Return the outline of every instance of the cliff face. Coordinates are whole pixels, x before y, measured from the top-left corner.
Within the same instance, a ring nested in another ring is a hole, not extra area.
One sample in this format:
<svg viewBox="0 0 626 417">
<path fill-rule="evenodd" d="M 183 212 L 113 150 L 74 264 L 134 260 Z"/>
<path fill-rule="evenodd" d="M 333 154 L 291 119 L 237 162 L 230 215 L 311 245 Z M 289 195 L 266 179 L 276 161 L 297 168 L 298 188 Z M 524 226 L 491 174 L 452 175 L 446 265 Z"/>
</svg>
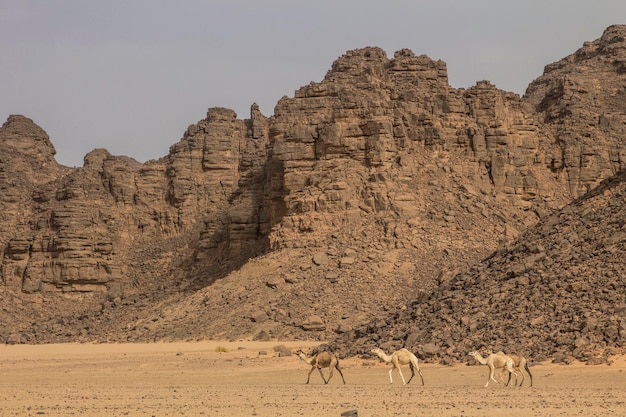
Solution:
<svg viewBox="0 0 626 417">
<path fill-rule="evenodd" d="M 498 90 L 486 80 L 467 90 L 452 89 L 448 83 L 445 63 L 434 61 L 425 56 L 416 56 L 409 50 L 398 51 L 390 61 L 379 48 L 367 48 L 350 52 L 337 60 L 322 82 L 311 84 L 297 91 L 294 98 L 285 98 L 278 103 L 270 130 L 273 164 L 280 175 L 273 177 L 272 200 L 280 203 L 273 210 L 284 215 L 280 232 L 272 236 L 277 243 L 302 242 L 302 232 L 311 232 L 320 225 L 311 225 L 312 217 L 321 218 L 330 224 L 343 220 L 374 214 L 422 224 L 429 219 L 427 200 L 434 190 L 432 182 L 451 180 L 481 196 L 489 196 L 511 207 L 525 208 L 561 205 L 572 196 L 550 169 L 549 149 L 553 139 L 540 127 L 533 110 L 516 95 Z M 304 233 L 316 237 L 315 233 Z"/>
<path fill-rule="evenodd" d="M 570 195 L 580 196 L 598 184 L 601 179 L 614 174 L 626 164 L 626 26 L 618 25 L 607 28 L 600 39 L 586 43 L 579 50 L 557 62 L 546 66 L 543 75 L 529 85 L 524 98 L 538 110 L 538 119 L 545 124 L 552 137 L 552 154 L 549 160 L 551 170 L 562 175 L 568 184 Z"/>
<path fill-rule="evenodd" d="M 382 49 L 371 47 L 350 51 L 336 60 L 322 81 L 308 84 L 277 103 L 273 117 L 264 117 L 253 104 L 249 119 L 240 120 L 231 109 L 210 108 L 205 119 L 191 126 L 163 159 L 143 163 L 99 149 L 87 154 L 83 167 L 74 169 L 59 166 L 54 159 L 54 149 L 44 131 L 26 118 L 12 115 L 0 130 L 1 276 L 2 284 L 14 293 L 91 295 L 107 293 L 109 299 L 128 299 L 134 294 L 150 294 L 153 304 L 167 296 L 201 288 L 183 309 L 170 305 L 172 320 L 162 326 L 127 326 L 136 337 L 189 337 L 201 325 L 208 337 L 252 334 L 270 327 L 274 335 L 293 336 L 314 327 L 324 339 L 395 306 L 402 306 L 446 280 L 455 269 L 468 267 L 497 248 L 509 245 L 528 227 L 624 167 L 626 27 L 616 25 L 572 55 L 546 67 L 545 74 L 530 85 L 524 97 L 503 91 L 484 80 L 467 89 L 454 89 L 448 84 L 446 64 L 403 48 L 390 59 Z M 263 275 L 253 274 L 243 281 L 228 275 L 261 254 Z M 106 317 L 123 318 L 112 310 L 100 310 L 99 327 Z M 28 337 L 32 340 L 44 340 L 45 326 Z M 351 301 L 358 293 L 359 307 Z"/>
<path fill-rule="evenodd" d="M 230 254 L 238 254 L 262 237 L 260 213 L 262 195 L 246 190 L 263 180 L 266 148 L 263 136 L 251 131 L 262 127 L 266 119 L 258 115 L 249 122 L 238 120 L 232 109 L 209 109 L 206 119 L 188 128 L 182 140 L 171 147 L 170 154 L 163 159 L 142 164 L 129 158 L 112 156 L 105 149 L 95 150 L 85 156 L 84 167 L 72 170 L 58 166 L 52 157 L 54 150 L 43 130 L 25 118 L 11 117 L 0 131 L 0 141 L 4 163 L 2 183 L 4 203 L 3 215 L 12 222 L 5 223 L 2 276 L 5 287 L 26 292 L 104 292 L 148 285 L 167 273 L 171 264 L 192 256 L 190 241 L 204 252 L 228 249 Z M 190 253 L 177 253 L 185 247 Z M 15 127 L 17 119 L 22 125 Z M 16 185 L 16 177 L 22 181 Z"/>
<path fill-rule="evenodd" d="M 45 131 L 28 118 L 12 114 L 0 128 L 0 208 L 0 243 L 2 258 L 2 278 L 5 285 L 21 289 L 21 278 L 14 282 L 14 268 L 22 269 L 18 274 L 26 267 L 31 249 L 31 231 L 37 215 L 35 200 L 39 198 L 38 189 L 48 181 L 68 174 L 70 170 L 57 164 L 54 158 L 56 152 Z"/>
</svg>

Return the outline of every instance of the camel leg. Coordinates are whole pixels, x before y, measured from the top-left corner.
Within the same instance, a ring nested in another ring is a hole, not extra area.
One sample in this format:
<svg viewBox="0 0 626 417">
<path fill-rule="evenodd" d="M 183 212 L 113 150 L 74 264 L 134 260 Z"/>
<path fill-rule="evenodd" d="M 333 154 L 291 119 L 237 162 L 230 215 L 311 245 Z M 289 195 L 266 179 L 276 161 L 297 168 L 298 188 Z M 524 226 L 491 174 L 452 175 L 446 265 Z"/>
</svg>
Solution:
<svg viewBox="0 0 626 417">
<path fill-rule="evenodd" d="M 424 385 L 424 381 L 423 376 L 421 369 L 418 368 L 418 372 L 420 376 L 422 384 L 423 385 Z"/>
<path fill-rule="evenodd" d="M 517 385 L 518 374 L 517 376 L 517 374 L 513 368 L 514 367 L 508 366 L 506 368 L 509 373 L 509 377 L 511 373 L 515 376 L 515 379 Z"/>
<path fill-rule="evenodd" d="M 531 388 L 533 386 L 532 375 L 530 372 L 527 362 L 525 365 L 525 368 L 529 375 L 530 379 L 530 384 Z"/>
<path fill-rule="evenodd" d="M 410 363 L 409 366 L 411 370 L 412 374 L 408 381 L 407 380 L 407 384 L 409 384 L 413 378 L 415 374 L 415 370 L 417 370 L 418 374 L 419 374 L 421 379 L 422 385 L 424 385 L 424 381 L 422 372 L 418 365 L 414 365 L 413 363 Z"/>
<path fill-rule="evenodd" d="M 390 382 L 392 384 L 393 384 L 392 373 L 392 372 L 394 368 L 392 367 L 389 372 Z"/>
<path fill-rule="evenodd" d="M 327 383 L 329 382 L 333 375 L 334 368 L 335 367 L 331 366 L 329 368 L 329 376 L 327 381 L 325 382 Z"/>
<path fill-rule="evenodd" d="M 309 372 L 307 376 L 307 379 L 306 384 L 309 384 L 310 380 L 310 376 L 313 371 L 316 367 L 314 366 L 313 365 Z"/>
<path fill-rule="evenodd" d="M 522 379 L 519 386 L 522 387 L 526 377 L 524 371 L 525 369 L 528 374 L 530 378 L 530 385 L 532 388 L 532 375 L 529 370 L 529 368 L 527 362 L 526 362 L 522 365 L 519 367 L 514 368 L 520 373 Z M 517 379 L 516 381 L 516 386 L 517 384 Z M 509 377 L 510 381 L 511 377 Z"/>
<path fill-rule="evenodd" d="M 499 382 L 494 378 L 495 369 L 493 366 L 489 366 L 489 375 L 486 385 L 485 383 L 485 387 L 487 387 L 490 381 L 491 380 L 492 380 L 497 383 Z"/>
<path fill-rule="evenodd" d="M 399 365 L 397 368 L 403 382 L 403 385 L 406 385 L 406 383 L 402 373 L 401 368 Z"/>
<path fill-rule="evenodd" d="M 515 386 L 517 386 L 518 381 L 517 374 L 515 374 L 509 372 L 509 376 L 507 381 L 506 386 L 510 386 L 509 385 L 513 376 L 514 375 L 515 375 L 514 387 Z M 520 372 L 522 378 L 521 382 L 519 386 L 521 387 L 525 379 L 525 375 L 524 374 L 520 368 L 513 368 Z M 501 371 L 504 372 L 508 370 L 504 369 Z"/>
<path fill-rule="evenodd" d="M 415 372 L 413 364 L 409 364 L 409 365 L 411 372 L 411 377 L 408 379 L 407 384 L 409 384 L 413 378 L 415 374 Z"/>
<path fill-rule="evenodd" d="M 500 381 L 503 385 L 507 386 L 508 384 L 509 383 L 505 383 L 503 378 L 503 374 L 504 370 L 498 374 Z M 509 376 L 511 375 L 509 372 Z"/>
<path fill-rule="evenodd" d="M 510 383 L 512 378 L 512 375 L 513 374 L 509 373 L 508 379 L 506 383 L 507 388 L 508 387 Z M 517 379 L 515 382 L 515 385 L 517 385 Z"/>
<path fill-rule="evenodd" d="M 345 384 L 345 380 L 342 372 L 340 368 L 339 369 L 339 365 L 338 362 L 335 366 L 335 367 L 339 373 L 342 379 L 344 386 Z"/>
<path fill-rule="evenodd" d="M 524 385 L 524 380 L 526 379 L 526 375 L 524 375 L 524 371 L 523 372 L 520 368 L 517 369 L 522 377 L 522 382 L 520 382 L 519 386 L 522 387 L 520 386 Z M 515 386 L 517 386 L 517 375 L 515 375 Z M 511 379 L 511 374 L 509 374 L 509 382 Z"/>
<path fill-rule="evenodd" d="M 322 368 L 317 368 L 319 372 L 321 377 L 325 384 L 329 383 L 328 382 L 328 380 L 326 380 L 321 369 Z"/>
</svg>

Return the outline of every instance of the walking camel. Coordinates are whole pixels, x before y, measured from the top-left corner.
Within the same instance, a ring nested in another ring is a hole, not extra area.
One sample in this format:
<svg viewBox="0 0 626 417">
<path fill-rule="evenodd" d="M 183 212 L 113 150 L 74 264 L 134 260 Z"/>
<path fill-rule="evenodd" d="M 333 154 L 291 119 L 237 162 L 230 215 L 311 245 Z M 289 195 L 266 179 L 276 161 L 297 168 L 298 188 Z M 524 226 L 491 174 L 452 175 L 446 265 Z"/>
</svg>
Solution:
<svg viewBox="0 0 626 417">
<path fill-rule="evenodd" d="M 472 357 L 480 363 L 489 367 L 489 376 L 485 387 L 488 387 L 490 380 L 499 383 L 494 377 L 495 369 L 506 369 L 511 374 L 515 375 L 517 381 L 517 374 L 514 369 L 514 362 L 511 357 L 501 352 L 489 354 L 485 359 L 478 351 L 473 351 L 467 354 Z M 505 384 L 500 373 L 499 377 L 504 385 Z"/>
<path fill-rule="evenodd" d="M 530 371 L 527 359 L 523 356 L 519 354 L 515 353 L 507 354 L 513 361 L 514 367 L 522 376 L 522 380 L 519 386 L 521 387 L 523 384 L 525 379 L 524 370 L 527 372 L 530 378 L 530 386 L 533 387 L 533 377 Z M 509 372 L 509 377 L 506 385 L 508 386 L 510 382 L 511 378 L 511 374 Z M 517 376 L 516 374 L 515 384 L 517 387 Z"/>
<path fill-rule="evenodd" d="M 516 353 L 512 353 L 508 354 L 503 352 L 504 351 L 499 351 L 498 354 L 503 354 L 509 356 L 513 361 L 514 365 L 514 369 L 520 373 L 522 377 L 522 380 L 519 386 L 521 387 L 525 380 L 524 370 L 527 372 L 530 378 L 530 386 L 533 387 L 533 378 L 529 368 L 528 362 L 526 358 L 520 354 Z M 506 385 L 508 386 L 511 380 L 512 375 L 513 374 L 509 373 L 509 377 Z M 493 352 L 489 350 L 485 353 L 489 354 Z M 515 386 L 517 386 L 517 376 L 515 382 Z"/>
<path fill-rule="evenodd" d="M 328 384 L 333 375 L 334 368 L 338 371 L 345 385 L 345 380 L 342 372 L 339 366 L 339 360 L 335 354 L 324 351 L 318 353 L 311 358 L 308 357 L 302 350 L 298 350 L 296 354 L 300 359 L 312 366 L 307 376 L 306 384 L 309 384 L 311 374 L 316 368 L 318 371 L 325 384 Z M 325 378 L 322 372 L 321 368 L 329 368 L 329 374 L 328 379 Z"/>
<path fill-rule="evenodd" d="M 394 369 L 397 369 L 400 375 L 404 385 L 410 383 L 415 374 L 415 370 L 419 373 L 423 386 L 424 384 L 423 375 L 419 367 L 418 358 L 411 352 L 407 349 L 403 348 L 388 355 L 380 348 L 373 348 L 370 353 L 375 354 L 386 363 L 391 363 L 392 367 L 389 372 L 390 381 L 393 385 L 392 373 Z M 400 367 L 408 364 L 412 374 L 408 381 L 406 383 Z"/>
</svg>

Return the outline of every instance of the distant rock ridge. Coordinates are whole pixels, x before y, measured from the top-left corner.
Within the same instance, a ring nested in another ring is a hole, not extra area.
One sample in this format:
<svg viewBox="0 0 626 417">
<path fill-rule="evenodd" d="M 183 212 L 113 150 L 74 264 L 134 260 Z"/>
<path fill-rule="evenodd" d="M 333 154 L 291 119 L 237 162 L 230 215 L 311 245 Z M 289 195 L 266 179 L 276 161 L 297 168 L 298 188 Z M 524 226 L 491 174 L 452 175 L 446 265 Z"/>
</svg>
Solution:
<svg viewBox="0 0 626 417">
<path fill-rule="evenodd" d="M 624 26 L 611 26 L 598 41 L 587 43 L 576 53 L 546 67 L 544 74 L 530 85 L 524 97 L 500 90 L 486 80 L 464 90 L 449 86 L 446 64 L 402 48 L 391 59 L 378 47 L 350 50 L 336 60 L 321 82 L 312 82 L 278 101 L 273 116 L 265 117 L 253 103 L 249 119 L 239 119 L 233 110 L 216 107 L 208 109 L 206 118 L 190 126 L 164 157 L 144 163 L 99 148 L 87 154 L 82 168 L 61 167 L 54 159 L 54 149 L 46 133 L 27 118 L 13 115 L 0 129 L 0 187 L 1 195 L 0 282 L 15 294 L 47 295 L 61 293 L 81 298 L 118 300 L 90 311 L 92 334 L 106 331 L 108 321 L 128 320 L 125 307 L 154 324 L 143 326 L 129 322 L 119 338 L 191 337 L 200 325 L 209 337 L 250 335 L 262 329 L 276 336 L 304 337 L 303 323 L 313 316 L 325 321 L 317 337 L 328 338 L 395 306 L 405 306 L 421 294 L 430 292 L 457 269 L 469 267 L 496 249 L 512 245 L 521 232 L 625 167 L 624 127 L 626 120 Z M 236 273 L 254 261 L 267 266 L 267 276 L 255 276 L 242 284 L 246 291 L 230 287 Z M 27 340 L 45 340 L 53 324 L 28 329 Z M 197 304 L 178 309 L 171 303 L 192 292 Z M 150 308 L 171 308 L 170 322 L 150 316 Z M 361 299 L 358 308 L 350 301 L 356 292 Z M 313 253 L 327 262 L 311 263 Z"/>
</svg>

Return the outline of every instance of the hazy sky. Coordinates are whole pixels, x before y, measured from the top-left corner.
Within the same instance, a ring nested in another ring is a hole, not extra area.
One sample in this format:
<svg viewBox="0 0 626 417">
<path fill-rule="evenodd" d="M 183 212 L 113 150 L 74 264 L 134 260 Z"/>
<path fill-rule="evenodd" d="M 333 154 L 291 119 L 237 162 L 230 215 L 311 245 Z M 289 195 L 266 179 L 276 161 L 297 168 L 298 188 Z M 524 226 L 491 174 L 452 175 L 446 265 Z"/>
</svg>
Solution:
<svg viewBox="0 0 626 417">
<path fill-rule="evenodd" d="M 82 166 L 84 155 L 96 148 L 107 148 L 112 154 L 130 156 L 142 162 L 167 155 L 170 146 L 179 141 L 188 126 L 204 118 L 208 107 L 220 106 L 234 109 L 240 118 L 248 118 L 250 105 L 255 101 L 266 116 L 272 115 L 276 101 L 312 81 L 321 81 L 334 60 L 350 49 L 379 45 L 392 58 L 395 51 L 404 48 L 447 62 L 450 85 L 466 89 L 479 80 L 491 80 L 498 88 L 523 94 L 528 84 L 542 74 L 544 66 L 574 52 L 586 41 L 596 40 L 610 24 L 626 24 L 626 0 L 307 0 L 174 0 L 0 0 L 0 124 L 11 114 L 24 114 L 48 132 L 57 151 L 57 160 L 67 166 Z"/>
</svg>

